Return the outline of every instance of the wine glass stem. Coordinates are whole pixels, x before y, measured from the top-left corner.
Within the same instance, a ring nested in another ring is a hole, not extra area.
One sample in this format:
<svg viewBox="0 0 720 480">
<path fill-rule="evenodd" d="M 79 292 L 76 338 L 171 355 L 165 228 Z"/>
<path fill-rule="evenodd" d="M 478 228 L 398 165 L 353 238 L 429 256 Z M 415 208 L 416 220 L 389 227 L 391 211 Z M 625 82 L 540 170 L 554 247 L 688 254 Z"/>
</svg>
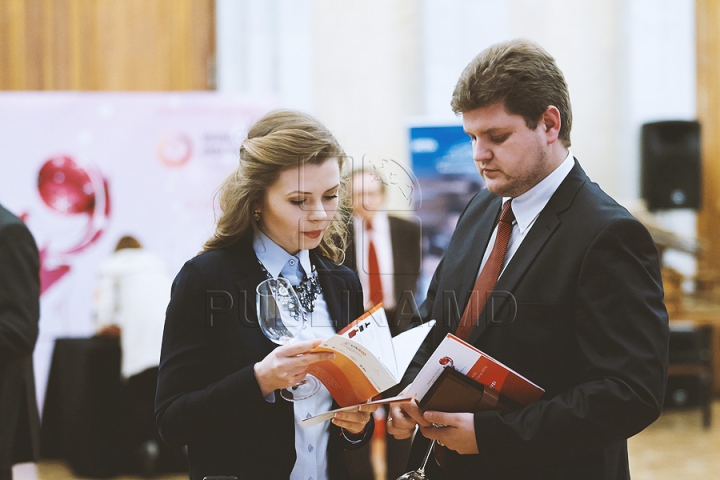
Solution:
<svg viewBox="0 0 720 480">
<path fill-rule="evenodd" d="M 436 445 L 436 440 L 432 440 L 430 444 L 424 457 L 423 463 L 422 464 L 418 471 L 423 474 L 428 461 L 434 449 L 435 443 Z"/>
</svg>

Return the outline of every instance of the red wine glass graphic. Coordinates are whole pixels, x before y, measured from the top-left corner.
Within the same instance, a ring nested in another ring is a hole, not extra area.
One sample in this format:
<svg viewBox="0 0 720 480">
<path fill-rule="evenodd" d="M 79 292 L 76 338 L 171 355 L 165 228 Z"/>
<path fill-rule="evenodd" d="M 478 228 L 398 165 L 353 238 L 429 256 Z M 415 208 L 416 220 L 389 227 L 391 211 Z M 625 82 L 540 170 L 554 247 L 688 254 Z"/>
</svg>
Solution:
<svg viewBox="0 0 720 480">
<path fill-rule="evenodd" d="M 440 359 L 439 358 L 439 363 L 444 367 L 449 367 L 453 368 L 454 366 L 454 362 L 452 358 L 448 356 L 445 356 Z"/>
<path fill-rule="evenodd" d="M 97 168 L 91 165 L 80 166 L 72 157 L 63 155 L 48 159 L 41 167 L 38 174 L 38 191 L 43 201 L 52 211 L 62 215 L 71 216 L 83 215 L 88 218 L 80 239 L 70 246 L 59 249 L 53 248 L 52 242 L 40 248 L 41 266 L 41 293 L 45 291 L 69 272 L 71 266 L 66 263 L 69 257 L 84 250 L 96 242 L 107 227 L 110 214 L 110 201 L 108 183 Z"/>
</svg>

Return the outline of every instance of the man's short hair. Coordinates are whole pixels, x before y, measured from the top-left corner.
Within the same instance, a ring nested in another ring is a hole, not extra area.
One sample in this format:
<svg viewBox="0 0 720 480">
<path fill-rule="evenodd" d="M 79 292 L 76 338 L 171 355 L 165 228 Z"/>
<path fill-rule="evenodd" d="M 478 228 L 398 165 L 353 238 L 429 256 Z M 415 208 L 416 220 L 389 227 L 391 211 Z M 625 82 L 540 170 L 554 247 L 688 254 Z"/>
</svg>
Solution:
<svg viewBox="0 0 720 480">
<path fill-rule="evenodd" d="M 538 45 L 528 40 L 517 39 L 492 45 L 483 51 L 468 64 L 461 74 L 454 90 L 451 103 L 453 111 L 457 114 L 470 111 L 503 102 L 508 114 L 522 115 L 528 128 L 535 129 L 541 117 L 549 105 L 555 106 L 559 110 L 561 117 L 561 126 L 559 137 L 566 148 L 570 146 L 570 134 L 572 123 L 572 115 L 568 88 L 562 72 L 556 64 L 554 58 Z"/>
</svg>

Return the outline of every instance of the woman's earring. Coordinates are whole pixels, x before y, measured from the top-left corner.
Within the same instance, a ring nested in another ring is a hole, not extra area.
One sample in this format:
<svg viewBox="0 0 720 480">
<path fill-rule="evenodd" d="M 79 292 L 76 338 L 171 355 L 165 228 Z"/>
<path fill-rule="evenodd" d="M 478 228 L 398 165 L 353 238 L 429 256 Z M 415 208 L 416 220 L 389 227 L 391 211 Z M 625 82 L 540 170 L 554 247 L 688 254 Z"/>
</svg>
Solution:
<svg viewBox="0 0 720 480">
<path fill-rule="evenodd" d="M 256 223 L 259 223 L 261 219 L 261 213 L 259 210 L 255 210 L 253 213 L 253 217 Z"/>
</svg>

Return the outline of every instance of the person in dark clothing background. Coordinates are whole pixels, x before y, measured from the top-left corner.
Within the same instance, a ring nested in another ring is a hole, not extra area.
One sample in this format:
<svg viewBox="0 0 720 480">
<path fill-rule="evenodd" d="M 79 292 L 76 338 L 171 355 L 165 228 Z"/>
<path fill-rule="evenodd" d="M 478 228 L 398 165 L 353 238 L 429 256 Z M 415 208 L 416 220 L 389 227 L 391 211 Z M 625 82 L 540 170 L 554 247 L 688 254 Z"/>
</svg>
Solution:
<svg viewBox="0 0 720 480">
<path fill-rule="evenodd" d="M 40 264 L 38 251 L 33 237 L 24 222 L 0 205 L 0 480 L 12 480 L 12 464 L 38 460 L 39 454 L 39 417 L 36 400 L 33 367 L 33 353 L 39 330 Z"/>
</svg>

